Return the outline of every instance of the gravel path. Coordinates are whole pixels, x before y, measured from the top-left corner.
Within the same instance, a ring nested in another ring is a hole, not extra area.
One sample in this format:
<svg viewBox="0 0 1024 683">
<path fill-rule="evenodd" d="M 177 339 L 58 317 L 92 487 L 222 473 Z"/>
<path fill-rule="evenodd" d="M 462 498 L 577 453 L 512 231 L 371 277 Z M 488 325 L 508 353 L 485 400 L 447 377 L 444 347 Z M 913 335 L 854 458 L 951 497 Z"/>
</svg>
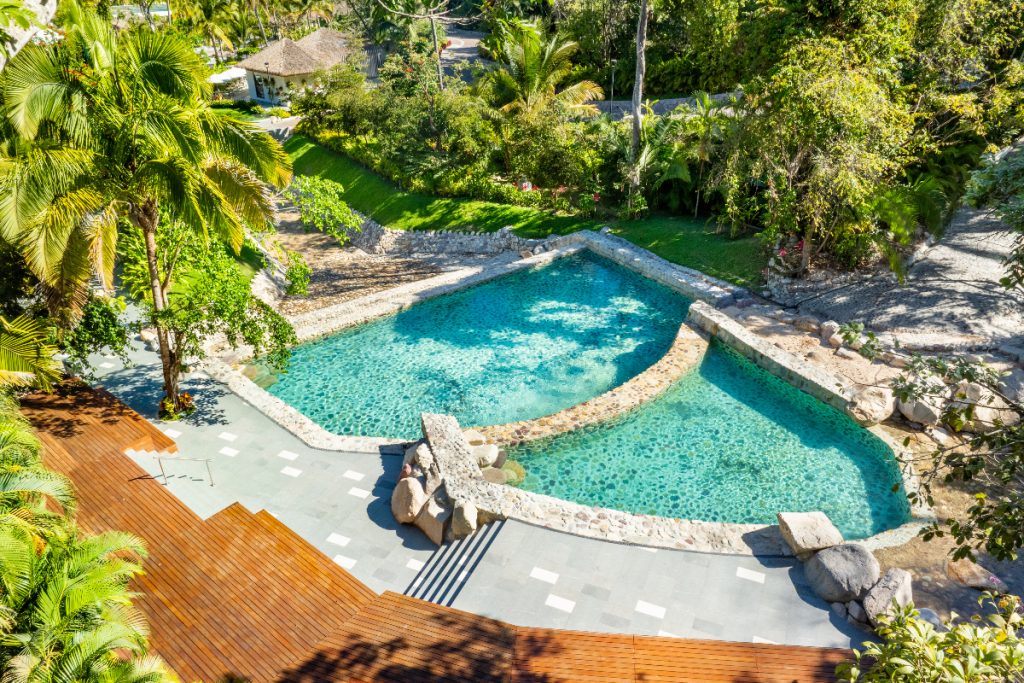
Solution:
<svg viewBox="0 0 1024 683">
<path fill-rule="evenodd" d="M 1015 234 L 985 211 L 964 207 L 954 216 L 943 238 L 909 268 L 905 283 L 901 286 L 892 274 L 885 273 L 854 281 L 807 298 L 799 306 L 801 312 L 842 321 L 863 321 L 870 329 L 950 340 L 961 339 L 965 343 L 993 342 L 999 345 L 1024 345 L 1024 296 L 1018 291 L 1006 291 L 998 281 L 1004 274 L 1004 260 L 1011 251 Z"/>
</svg>

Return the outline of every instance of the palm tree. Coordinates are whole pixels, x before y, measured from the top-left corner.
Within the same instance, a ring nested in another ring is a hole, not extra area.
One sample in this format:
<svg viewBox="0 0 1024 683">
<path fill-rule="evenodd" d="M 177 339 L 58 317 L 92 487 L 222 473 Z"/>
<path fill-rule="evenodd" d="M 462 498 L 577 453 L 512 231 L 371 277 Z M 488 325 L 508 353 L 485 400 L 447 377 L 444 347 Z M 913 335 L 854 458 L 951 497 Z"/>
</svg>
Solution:
<svg viewBox="0 0 1024 683">
<path fill-rule="evenodd" d="M 646 68 L 646 53 L 647 33 L 650 16 L 650 9 L 649 0 L 640 0 L 640 6 L 637 26 L 635 72 L 631 106 L 632 110 L 632 128 L 630 161 L 634 166 L 629 175 L 629 188 L 628 201 L 632 212 L 640 190 L 641 172 L 639 166 L 641 150 L 642 118 L 642 94 Z"/>
<path fill-rule="evenodd" d="M 221 45 L 230 50 L 234 48 L 225 28 L 229 19 L 232 7 L 230 0 L 189 0 L 183 12 L 190 22 L 194 31 L 199 34 L 206 37 L 214 51 L 215 60 L 218 65 L 223 61 L 220 49 Z"/>
<path fill-rule="evenodd" d="M 0 315 L 0 386 L 29 386 L 34 385 L 46 389 L 60 376 L 60 365 L 54 357 L 56 349 L 47 342 L 48 336 L 45 326 L 41 322 L 22 314 L 10 321 Z"/>
<path fill-rule="evenodd" d="M 96 272 L 109 287 L 115 258 L 118 220 L 126 220 L 143 234 L 149 270 L 153 313 L 162 364 L 166 399 L 175 410 L 180 408 L 178 385 L 183 359 L 178 357 L 160 317 L 167 304 L 168 280 L 159 272 L 156 235 L 162 222 L 176 219 L 206 237 L 211 231 L 237 251 L 242 245 L 245 227 L 270 228 L 274 210 L 267 182 L 283 186 L 291 178 L 287 157 L 278 143 L 257 127 L 209 106 L 210 85 L 206 82 L 202 62 L 183 41 L 169 34 L 144 30 L 115 32 L 110 24 L 72 2 L 66 3 L 67 37 L 56 45 L 27 47 L 7 68 L 3 85 L 4 112 L 12 130 L 0 158 L 0 233 L 8 242 L 20 245 L 33 272 L 45 282 L 81 286 Z"/>
<path fill-rule="evenodd" d="M 18 412 L 17 402 L 11 396 L 0 394 L 0 528 L 20 528 L 36 538 L 45 538 L 61 531 L 75 508 L 73 488 L 68 478 L 43 468 L 40 455 L 41 445 L 32 428 Z M 61 512 L 56 512 L 47 505 L 51 503 L 59 504 Z"/>
<path fill-rule="evenodd" d="M 65 537 L 53 538 L 40 548 L 33 536 L 16 527 L 0 527 L 0 614 L 7 623 L 0 633 L 0 662 L 4 662 L 3 680 L 45 683 L 156 683 L 170 678 L 159 659 L 144 657 L 147 633 L 144 618 L 132 607 L 128 582 L 142 571 L 138 559 L 146 554 L 141 540 L 129 534 L 114 532 L 83 538 L 71 532 Z"/>
<path fill-rule="evenodd" d="M 507 38 L 502 41 L 498 54 L 499 67 L 488 75 L 488 85 L 491 89 L 493 98 L 504 112 L 520 114 L 531 117 L 553 107 L 573 115 L 594 114 L 598 111 L 591 101 L 602 99 L 604 91 L 592 81 L 581 81 L 559 90 L 558 86 L 571 72 L 571 58 L 577 49 L 576 42 L 563 40 L 556 35 L 546 38 L 537 26 L 529 24 L 516 24 L 509 27 Z"/>
</svg>

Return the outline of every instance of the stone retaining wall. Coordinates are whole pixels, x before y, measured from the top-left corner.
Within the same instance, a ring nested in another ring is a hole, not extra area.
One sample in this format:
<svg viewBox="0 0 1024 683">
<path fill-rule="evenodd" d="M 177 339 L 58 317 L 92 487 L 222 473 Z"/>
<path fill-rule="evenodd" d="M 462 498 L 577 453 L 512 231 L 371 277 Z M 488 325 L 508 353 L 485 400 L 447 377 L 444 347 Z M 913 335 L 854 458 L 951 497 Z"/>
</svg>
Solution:
<svg viewBox="0 0 1024 683">
<path fill-rule="evenodd" d="M 523 238 L 514 234 L 511 227 L 507 226 L 495 232 L 409 231 L 393 230 L 383 226 L 366 216 L 360 231 L 350 234 L 350 244 L 366 252 L 376 254 L 400 255 L 455 254 L 495 255 L 505 252 L 532 251 L 545 240 Z"/>
<path fill-rule="evenodd" d="M 836 376 L 777 347 L 767 340 L 749 331 L 740 323 L 728 315 L 700 302 L 695 302 L 689 309 L 689 320 L 695 325 L 716 337 L 748 359 L 801 390 L 839 410 L 845 411 L 852 395 L 852 388 Z"/>
</svg>

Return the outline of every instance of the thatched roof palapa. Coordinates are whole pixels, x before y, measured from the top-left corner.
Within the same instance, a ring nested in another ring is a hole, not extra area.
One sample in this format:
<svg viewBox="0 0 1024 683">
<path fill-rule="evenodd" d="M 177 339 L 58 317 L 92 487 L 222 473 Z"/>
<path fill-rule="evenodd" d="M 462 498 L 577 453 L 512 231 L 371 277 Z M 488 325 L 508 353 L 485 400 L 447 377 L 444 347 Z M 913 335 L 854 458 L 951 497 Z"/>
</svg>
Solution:
<svg viewBox="0 0 1024 683">
<path fill-rule="evenodd" d="M 352 52 L 345 35 L 335 30 L 322 28 L 296 41 L 285 38 L 268 45 L 265 49 L 241 61 L 237 66 L 250 71 L 285 77 L 305 75 L 330 68 L 344 61 Z"/>
</svg>

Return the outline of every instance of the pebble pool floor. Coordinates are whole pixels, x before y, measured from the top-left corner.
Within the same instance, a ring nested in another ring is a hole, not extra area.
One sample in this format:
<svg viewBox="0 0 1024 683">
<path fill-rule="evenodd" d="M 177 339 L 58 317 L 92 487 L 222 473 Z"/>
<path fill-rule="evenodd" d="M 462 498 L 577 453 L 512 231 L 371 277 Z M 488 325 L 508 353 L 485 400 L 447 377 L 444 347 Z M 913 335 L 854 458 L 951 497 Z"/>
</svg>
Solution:
<svg viewBox="0 0 1024 683">
<path fill-rule="evenodd" d="M 581 403 L 620 385 L 660 359 L 670 346 L 691 302 L 675 292 L 600 257 L 586 252 L 559 259 L 549 265 L 512 274 L 462 291 L 426 301 L 393 315 L 294 348 L 287 372 L 258 380 L 268 391 L 336 434 L 418 439 L 420 412 L 451 413 L 464 425 L 485 426 L 541 417 Z"/>
<path fill-rule="evenodd" d="M 848 539 L 864 538 L 900 525 L 910 517 L 904 489 L 892 490 L 901 481 L 894 456 L 886 444 L 840 412 L 789 385 L 716 341 L 712 343 L 702 364 L 659 397 L 618 419 L 509 450 L 509 456 L 519 461 L 528 472 L 523 488 L 584 504 L 662 516 L 732 523 L 775 523 L 778 511 L 824 511 Z"/>
</svg>

